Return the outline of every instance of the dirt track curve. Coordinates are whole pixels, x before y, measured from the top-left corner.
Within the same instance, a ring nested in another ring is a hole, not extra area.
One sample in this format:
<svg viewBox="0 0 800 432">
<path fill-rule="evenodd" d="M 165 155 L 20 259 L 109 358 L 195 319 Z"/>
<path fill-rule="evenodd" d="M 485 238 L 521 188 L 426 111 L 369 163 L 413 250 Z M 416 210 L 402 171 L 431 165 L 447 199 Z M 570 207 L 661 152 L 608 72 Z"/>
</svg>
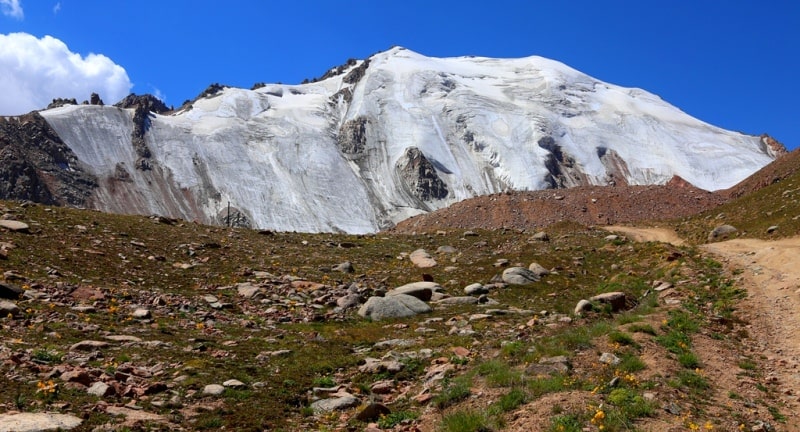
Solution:
<svg viewBox="0 0 800 432">
<path fill-rule="evenodd" d="M 800 431 L 800 236 L 774 241 L 751 239 L 738 239 L 704 245 L 700 248 L 715 256 L 730 268 L 742 271 L 742 281 L 748 292 L 748 297 L 744 300 L 740 311 L 750 324 L 748 330 L 754 346 L 748 348 L 765 361 L 765 375 L 777 381 L 784 400 L 792 412 L 783 411 L 787 418 L 784 431 Z M 619 226 L 605 227 L 609 231 L 625 234 L 635 241 L 657 241 L 680 245 L 685 243 L 674 231 L 664 228 L 639 228 Z"/>
</svg>

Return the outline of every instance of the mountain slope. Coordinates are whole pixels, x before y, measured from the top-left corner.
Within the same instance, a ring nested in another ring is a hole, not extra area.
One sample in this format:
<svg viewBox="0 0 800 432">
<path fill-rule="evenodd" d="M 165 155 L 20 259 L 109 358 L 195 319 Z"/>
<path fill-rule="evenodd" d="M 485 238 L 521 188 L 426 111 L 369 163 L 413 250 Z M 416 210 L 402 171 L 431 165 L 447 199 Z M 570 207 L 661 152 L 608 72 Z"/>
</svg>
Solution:
<svg viewBox="0 0 800 432">
<path fill-rule="evenodd" d="M 87 203 L 101 210 L 128 213 L 155 213 L 212 223 L 227 223 L 279 230 L 373 232 L 411 216 L 441 208 L 467 198 L 509 190 L 529 190 L 586 185 L 628 184 L 635 185 L 664 184 L 676 175 L 705 190 L 727 189 L 771 161 L 781 149 L 770 146 L 765 139 L 722 130 L 694 119 L 646 91 L 608 85 L 555 61 L 534 57 L 519 59 L 460 58 L 431 59 L 401 48 L 393 49 L 330 71 L 321 80 L 303 85 L 266 85 L 254 90 L 214 87 L 194 102 L 169 115 L 152 114 L 144 107 L 63 106 L 40 113 L 82 164 L 78 167 L 99 180 Z"/>
</svg>

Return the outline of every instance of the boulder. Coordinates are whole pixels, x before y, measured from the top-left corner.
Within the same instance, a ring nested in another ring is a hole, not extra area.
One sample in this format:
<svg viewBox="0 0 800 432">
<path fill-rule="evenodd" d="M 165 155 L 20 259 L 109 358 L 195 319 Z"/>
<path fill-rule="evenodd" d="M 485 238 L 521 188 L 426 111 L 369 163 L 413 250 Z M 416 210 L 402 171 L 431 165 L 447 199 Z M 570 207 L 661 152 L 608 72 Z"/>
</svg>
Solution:
<svg viewBox="0 0 800 432">
<path fill-rule="evenodd" d="M 475 295 L 488 294 L 490 290 L 482 284 L 478 283 L 474 283 L 465 287 L 464 290 L 465 294 L 470 295 Z"/>
<path fill-rule="evenodd" d="M 547 242 L 550 240 L 549 235 L 545 232 L 541 231 L 536 233 L 532 236 L 532 240 L 538 241 Z"/>
<path fill-rule="evenodd" d="M 21 311 L 15 303 L 7 301 L 0 301 L 0 318 L 8 316 L 8 315 L 15 316 L 19 315 Z"/>
<path fill-rule="evenodd" d="M 260 288 L 257 286 L 251 284 L 251 283 L 246 282 L 244 283 L 238 283 L 236 286 L 238 295 L 247 299 L 252 299 L 257 297 L 260 293 Z"/>
<path fill-rule="evenodd" d="M 64 430 L 70 430 L 80 426 L 83 420 L 72 415 L 67 414 L 51 413 L 44 412 L 40 413 L 26 413 L 0 414 L 0 432 L 34 432 Z"/>
<path fill-rule="evenodd" d="M 539 277 L 541 278 L 542 276 L 549 275 L 550 271 L 543 266 L 535 262 L 534 262 L 529 265 L 528 269 Z"/>
<path fill-rule="evenodd" d="M 6 282 L 0 282 L 0 298 L 11 299 L 19 299 L 23 295 L 24 291 L 23 289 L 13 284 Z"/>
<path fill-rule="evenodd" d="M 515 285 L 526 285 L 540 280 L 540 277 L 530 270 L 523 267 L 510 267 L 503 271 L 502 275 L 502 279 L 505 283 Z"/>
<path fill-rule="evenodd" d="M 349 409 L 360 405 L 359 399 L 351 395 L 346 395 L 346 396 L 324 399 L 313 402 L 310 406 L 314 413 L 318 414 L 332 411 Z"/>
<path fill-rule="evenodd" d="M 708 236 L 708 241 L 713 241 L 726 238 L 738 231 L 738 229 L 730 225 L 725 224 L 718 226 L 711 231 Z"/>
<path fill-rule="evenodd" d="M 110 386 L 102 381 L 98 381 L 93 384 L 88 388 L 87 392 L 92 395 L 102 398 L 104 397 L 113 395 L 115 391 L 114 387 Z"/>
<path fill-rule="evenodd" d="M 577 303 L 575 307 L 574 312 L 576 315 L 580 315 L 584 312 L 591 311 L 592 309 L 592 304 L 588 300 L 582 299 Z"/>
<path fill-rule="evenodd" d="M 224 393 L 225 389 L 225 387 L 221 385 L 217 384 L 209 384 L 204 387 L 203 392 L 204 395 L 218 396 Z"/>
<path fill-rule="evenodd" d="M 22 232 L 26 233 L 29 232 L 29 226 L 24 223 L 19 221 L 11 220 L 0 219 L 0 228 L 4 228 L 16 232 Z"/>
<path fill-rule="evenodd" d="M 370 297 L 364 305 L 362 305 L 358 312 L 359 315 L 374 320 L 378 320 L 409 317 L 422 313 L 426 313 L 431 311 L 431 307 L 423 301 L 415 297 L 405 294 L 398 294 L 396 295 L 381 297 Z"/>
<path fill-rule="evenodd" d="M 607 292 L 609 293 L 604 293 L 593 296 L 589 300 L 593 302 L 597 302 L 607 304 L 611 306 L 613 312 L 625 309 L 626 303 L 626 294 L 623 292 Z"/>
<path fill-rule="evenodd" d="M 412 252 L 409 256 L 409 258 L 413 264 L 420 268 L 428 268 L 433 267 L 437 265 L 437 263 L 433 257 L 429 253 L 423 249 L 419 249 Z"/>
<path fill-rule="evenodd" d="M 354 273 L 355 271 L 354 267 L 350 261 L 345 261 L 345 262 L 332 266 L 332 271 L 335 271 L 345 273 Z"/>
<path fill-rule="evenodd" d="M 441 290 L 442 288 L 438 283 L 422 281 L 423 282 L 416 282 L 407 284 L 396 288 L 386 293 L 386 296 L 393 296 L 403 294 L 412 296 L 424 301 L 430 301 L 433 292 Z"/>
</svg>

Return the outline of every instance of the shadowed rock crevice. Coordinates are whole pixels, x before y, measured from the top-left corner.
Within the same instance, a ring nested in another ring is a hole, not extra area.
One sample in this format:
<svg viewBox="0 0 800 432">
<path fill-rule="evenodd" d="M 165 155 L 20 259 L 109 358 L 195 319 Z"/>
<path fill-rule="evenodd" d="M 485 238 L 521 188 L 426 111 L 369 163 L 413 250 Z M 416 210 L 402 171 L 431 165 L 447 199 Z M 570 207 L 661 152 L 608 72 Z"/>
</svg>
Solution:
<svg viewBox="0 0 800 432">
<path fill-rule="evenodd" d="M 366 117 L 357 117 L 355 119 L 345 122 L 340 129 L 337 139 L 337 144 L 341 152 L 354 159 L 359 156 L 364 155 L 367 142 L 367 126 L 369 122 Z"/>
</svg>

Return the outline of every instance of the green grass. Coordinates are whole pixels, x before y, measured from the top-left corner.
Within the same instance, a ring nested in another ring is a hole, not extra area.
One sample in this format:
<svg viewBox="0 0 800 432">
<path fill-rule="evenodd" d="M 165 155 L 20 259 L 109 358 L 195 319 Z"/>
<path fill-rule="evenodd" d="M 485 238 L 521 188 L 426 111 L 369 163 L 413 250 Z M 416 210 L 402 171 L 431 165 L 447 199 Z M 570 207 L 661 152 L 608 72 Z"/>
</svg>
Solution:
<svg viewBox="0 0 800 432">
<path fill-rule="evenodd" d="M 692 352 L 683 352 L 677 355 L 677 359 L 680 365 L 685 368 L 691 369 L 695 369 L 700 367 L 700 362 L 697 356 Z"/>
<path fill-rule="evenodd" d="M 635 333 L 642 333 L 651 335 L 656 337 L 657 333 L 656 330 L 649 324 L 643 324 L 637 323 L 631 325 L 627 327 L 628 331 Z"/>
<path fill-rule="evenodd" d="M 610 342 L 622 345 L 631 346 L 638 346 L 631 335 L 622 331 L 614 330 L 608 336 Z"/>
<path fill-rule="evenodd" d="M 381 416 L 378 421 L 378 426 L 382 429 L 390 429 L 404 421 L 409 420 L 414 420 L 418 418 L 419 414 L 415 412 L 407 411 L 399 411 L 397 412 L 393 412 L 385 416 Z"/>
<path fill-rule="evenodd" d="M 440 432 L 489 432 L 493 430 L 489 425 L 489 422 L 485 415 L 475 410 L 459 410 L 454 412 L 447 414 L 442 418 L 437 430 Z"/>
<path fill-rule="evenodd" d="M 574 414 L 567 414 L 565 415 L 559 415 L 552 418 L 550 426 L 547 430 L 549 432 L 583 432 L 583 423 L 578 415 Z"/>
<path fill-rule="evenodd" d="M 444 383 L 443 389 L 440 394 L 433 398 L 432 402 L 434 406 L 440 409 L 443 409 L 453 405 L 467 398 L 471 395 L 470 389 L 471 383 L 471 378 L 468 376 L 460 376 Z"/>
<path fill-rule="evenodd" d="M 512 387 L 510 386 L 521 384 L 523 381 L 522 373 L 519 371 L 514 369 L 508 364 L 499 360 L 489 360 L 478 365 L 476 368 L 477 373 L 485 378 L 488 385 L 492 387 Z"/>
</svg>

